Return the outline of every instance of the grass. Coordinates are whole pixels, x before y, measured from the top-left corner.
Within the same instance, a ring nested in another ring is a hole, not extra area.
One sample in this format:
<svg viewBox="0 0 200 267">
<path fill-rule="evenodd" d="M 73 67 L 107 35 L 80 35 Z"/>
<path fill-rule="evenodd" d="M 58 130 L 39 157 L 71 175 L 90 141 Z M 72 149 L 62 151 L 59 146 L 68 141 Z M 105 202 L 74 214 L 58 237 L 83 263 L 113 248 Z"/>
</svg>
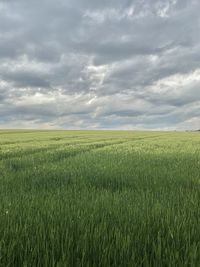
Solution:
<svg viewBox="0 0 200 267">
<path fill-rule="evenodd" d="M 39 266 L 43 267 L 64 266 L 104 267 L 115 266 L 127 267 L 144 266 L 160 267 L 165 266 L 200 266 L 200 229 L 199 225 L 200 211 L 200 133 L 142 132 L 84 131 L 9 131 L 0 131 L 0 266 Z"/>
</svg>

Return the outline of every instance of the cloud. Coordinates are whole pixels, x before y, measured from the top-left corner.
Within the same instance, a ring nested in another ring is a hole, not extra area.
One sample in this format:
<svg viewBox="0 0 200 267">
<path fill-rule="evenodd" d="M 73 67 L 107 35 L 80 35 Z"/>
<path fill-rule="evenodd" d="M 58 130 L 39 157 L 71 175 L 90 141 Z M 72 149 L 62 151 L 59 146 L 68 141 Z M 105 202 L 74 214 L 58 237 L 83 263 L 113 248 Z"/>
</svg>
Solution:
<svg viewBox="0 0 200 267">
<path fill-rule="evenodd" d="M 6 1 L 0 0 L 0 127 L 28 127 L 94 129 L 98 128 L 107 129 L 193 129 L 200 128 L 199 122 L 200 84 L 200 38 L 199 34 L 200 26 L 199 10 L 200 4 L 198 0 L 146 0 L 104 1 L 90 0 L 74 1 L 32 0 L 28 2 L 24 0 Z"/>
</svg>

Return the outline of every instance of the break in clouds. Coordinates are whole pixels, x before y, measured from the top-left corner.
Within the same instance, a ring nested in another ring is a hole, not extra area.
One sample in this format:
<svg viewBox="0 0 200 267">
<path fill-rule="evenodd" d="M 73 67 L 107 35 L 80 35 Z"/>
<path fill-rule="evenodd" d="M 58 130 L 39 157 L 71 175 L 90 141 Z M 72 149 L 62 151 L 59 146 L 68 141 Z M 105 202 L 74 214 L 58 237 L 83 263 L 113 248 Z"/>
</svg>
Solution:
<svg viewBox="0 0 200 267">
<path fill-rule="evenodd" d="M 200 0 L 113 0 L 109 1 L 89 0 L 76 1 L 72 0 L 41 0 L 0 0 L 0 127 L 7 128 L 41 128 L 92 129 L 196 129 L 200 128 Z"/>
</svg>

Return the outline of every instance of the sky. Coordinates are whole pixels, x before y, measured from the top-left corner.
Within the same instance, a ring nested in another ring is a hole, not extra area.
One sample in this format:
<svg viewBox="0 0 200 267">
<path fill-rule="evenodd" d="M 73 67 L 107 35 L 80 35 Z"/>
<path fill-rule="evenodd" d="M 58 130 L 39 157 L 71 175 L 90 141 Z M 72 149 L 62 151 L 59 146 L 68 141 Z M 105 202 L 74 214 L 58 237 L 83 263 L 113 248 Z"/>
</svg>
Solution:
<svg viewBox="0 0 200 267">
<path fill-rule="evenodd" d="M 200 0 L 78 0 L 0 0 L 0 128 L 88 129 L 157 130 L 191 130 L 200 129 Z"/>
</svg>

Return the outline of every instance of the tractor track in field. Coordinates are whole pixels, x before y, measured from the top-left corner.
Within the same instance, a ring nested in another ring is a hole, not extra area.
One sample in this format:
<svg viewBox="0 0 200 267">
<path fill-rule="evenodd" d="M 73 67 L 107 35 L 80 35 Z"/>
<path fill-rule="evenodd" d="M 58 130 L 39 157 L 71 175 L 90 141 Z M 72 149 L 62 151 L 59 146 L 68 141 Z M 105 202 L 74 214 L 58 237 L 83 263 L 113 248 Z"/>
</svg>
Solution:
<svg viewBox="0 0 200 267">
<path fill-rule="evenodd" d="M 50 153 L 56 148 L 53 148 L 47 149 L 43 152 L 47 152 L 43 158 L 38 158 L 30 159 L 30 161 L 25 161 L 23 164 L 23 158 L 27 158 L 27 154 L 23 154 L 20 158 L 20 162 L 17 162 L 18 159 L 19 161 L 19 157 L 13 157 L 9 162 L 5 162 L 5 165 L 12 170 L 16 170 L 25 168 L 30 167 L 40 166 L 44 163 L 49 161 L 50 162 L 54 164 L 58 162 L 61 162 L 71 157 L 75 157 L 79 155 L 94 151 L 107 147 L 129 143 L 135 141 L 147 139 L 153 139 L 159 136 L 152 136 L 150 137 L 145 137 L 130 139 L 124 141 L 120 141 L 107 143 L 98 143 L 94 142 L 87 145 L 84 144 L 86 143 L 82 143 L 83 145 L 82 150 L 79 149 L 75 150 L 67 150 L 65 149 L 61 150 L 57 150 L 56 149 L 54 153 Z M 70 144 L 66 145 L 70 147 Z M 37 153 L 39 153 L 44 151 L 41 151 Z M 61 145 L 59 147 L 63 145 L 61 143 Z M 33 154 L 29 154 L 29 156 L 31 155 Z M 16 161 L 12 161 L 16 159 Z"/>
<path fill-rule="evenodd" d="M 120 142 L 116 142 L 107 144 L 92 144 L 84 147 L 86 148 L 82 150 L 76 150 L 72 151 L 66 150 L 59 150 L 54 152 L 56 153 L 48 153 L 44 156 L 48 156 L 49 157 L 37 158 L 32 161 L 28 161 L 32 164 L 29 165 L 27 161 L 23 164 L 23 161 L 17 162 L 18 158 L 17 157 L 16 162 L 14 161 L 5 162 L 6 167 L 7 167 L 13 171 L 13 170 L 16 171 L 19 169 L 23 169 L 24 171 L 24 167 L 30 167 L 39 166 L 46 162 L 50 162 L 56 164 L 54 163 L 60 162 L 67 159 L 67 158 L 74 157 L 78 156 L 78 155 L 86 153 L 94 150 L 99 149 L 110 146 L 120 144 L 126 143 L 128 141 L 118 141 Z M 16 158 L 12 158 L 12 160 L 14 159 Z M 22 158 L 23 157 L 19 158 L 22 159 Z"/>
<path fill-rule="evenodd" d="M 89 135 L 82 136 L 76 135 L 73 136 L 55 137 L 46 138 L 36 139 L 21 140 L 9 141 L 2 142 L 0 143 L 0 147 L 3 147 L 9 145 L 13 145 L 18 144 L 18 145 L 22 144 L 26 144 L 34 142 L 36 143 L 53 141 L 58 142 L 67 139 L 73 140 L 73 139 L 77 138 L 82 140 L 88 138 L 92 139 L 92 137 L 93 136 Z M 128 137 L 128 140 L 134 140 L 145 139 L 153 137 L 159 137 L 162 135 L 155 135 L 157 136 L 152 136 L 136 137 L 130 138 L 132 137 Z M 110 140 L 114 138 L 106 138 L 97 140 L 98 141 L 106 140 Z M 115 137 L 116 139 L 120 139 L 120 136 L 119 138 Z M 0 133 L 1 135 L 1 131 Z M 27 133 L 29 133 L 28 131 Z M 95 136 L 94 137 L 95 139 Z"/>
<path fill-rule="evenodd" d="M 12 145 L 18 144 L 18 145 L 22 144 L 26 144 L 34 142 L 37 143 L 42 142 L 57 141 L 61 141 L 65 139 L 72 139 L 77 138 L 82 139 L 85 137 L 73 136 L 66 136 L 68 137 L 64 136 L 66 137 L 54 137 L 48 138 L 34 139 L 22 140 L 18 141 L 20 140 L 11 141 L 7 141 L 0 143 L 1 146 Z"/>
<path fill-rule="evenodd" d="M 30 148 L 22 150 L 20 150 L 14 151 L 16 150 L 11 148 L 9 152 L 5 153 L 0 151 L 0 160 L 6 159 L 10 158 L 9 159 L 20 157 L 23 157 L 36 154 L 38 153 L 50 151 L 59 149 L 61 147 L 67 147 L 72 146 L 79 145 L 83 146 L 88 144 L 89 145 L 97 144 L 98 145 L 97 141 L 90 142 L 86 141 L 83 141 L 79 142 L 74 142 L 58 144 L 55 143 L 46 147 L 38 148 L 39 147 L 34 148 Z M 102 140 L 98 140 L 98 142 L 109 141 L 114 139 L 100 139 Z"/>
<path fill-rule="evenodd" d="M 96 148 L 97 147 L 100 146 L 100 149 L 102 144 L 98 144 L 98 142 L 104 142 L 113 140 L 113 138 L 105 139 L 106 138 L 97 140 L 90 140 L 93 142 L 88 142 L 88 140 L 86 141 L 65 143 L 63 144 L 55 143 L 47 147 L 37 148 L 30 149 L 30 148 L 22 150 L 20 150 L 16 152 L 14 148 L 13 150 L 12 147 L 8 153 L 1 152 L 0 150 L 0 161 L 6 159 L 11 159 L 19 157 L 25 157 L 39 153 L 54 150 L 63 146 L 67 147 L 77 145 L 86 145 L 86 144 L 90 145 L 97 144 Z M 112 145 L 136 141 L 141 140 L 150 139 L 155 138 L 160 136 L 157 135 L 155 136 L 150 136 L 146 137 L 146 136 L 138 138 L 128 138 L 124 140 L 126 141 L 119 141 L 115 143 L 108 143 Z M 55 138 L 51 139 L 45 139 L 45 141 L 51 140 L 55 140 Z M 59 139 L 59 141 L 68 138 L 64 137 L 66 138 Z"/>
</svg>

